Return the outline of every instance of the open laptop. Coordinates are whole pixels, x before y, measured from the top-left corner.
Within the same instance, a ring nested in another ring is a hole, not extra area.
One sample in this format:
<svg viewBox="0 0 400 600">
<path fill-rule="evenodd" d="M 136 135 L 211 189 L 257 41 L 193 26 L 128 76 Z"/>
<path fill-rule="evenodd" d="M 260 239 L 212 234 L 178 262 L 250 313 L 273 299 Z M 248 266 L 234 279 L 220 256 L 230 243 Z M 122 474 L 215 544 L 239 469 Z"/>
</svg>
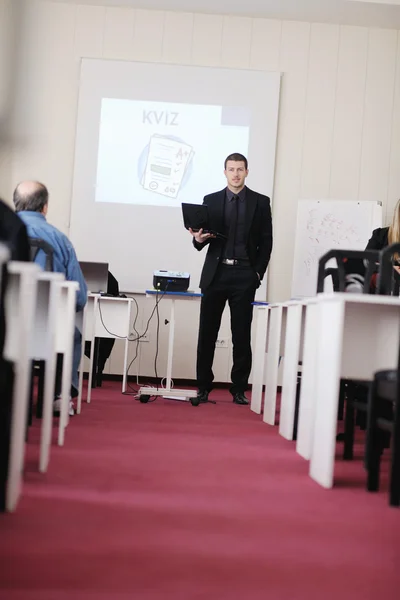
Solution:
<svg viewBox="0 0 400 600">
<path fill-rule="evenodd" d="M 92 262 L 79 262 L 80 266 L 88 287 L 88 291 L 92 293 L 107 293 L 108 277 L 108 269 L 109 265 L 108 263 Z"/>
<path fill-rule="evenodd" d="M 209 228 L 209 222 L 208 205 L 200 204 L 202 205 L 187 203 L 182 203 L 182 214 L 185 228 L 187 229 L 191 228 L 195 232 L 203 228 L 203 233 L 209 233 L 217 237 L 226 239 L 226 236 Z"/>
</svg>

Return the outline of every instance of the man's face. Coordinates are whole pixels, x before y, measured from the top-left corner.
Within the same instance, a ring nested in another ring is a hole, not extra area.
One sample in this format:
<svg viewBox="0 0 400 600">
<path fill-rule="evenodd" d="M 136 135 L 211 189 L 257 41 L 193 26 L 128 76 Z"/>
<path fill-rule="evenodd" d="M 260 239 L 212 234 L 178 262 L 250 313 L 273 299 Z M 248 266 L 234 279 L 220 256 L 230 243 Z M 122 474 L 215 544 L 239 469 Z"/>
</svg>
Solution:
<svg viewBox="0 0 400 600">
<path fill-rule="evenodd" d="M 227 161 L 226 168 L 224 172 L 225 176 L 226 176 L 229 187 L 234 190 L 238 189 L 239 190 L 243 188 L 245 183 L 245 180 L 248 174 L 248 169 L 246 169 L 244 161 L 236 161 L 230 160 Z"/>
</svg>

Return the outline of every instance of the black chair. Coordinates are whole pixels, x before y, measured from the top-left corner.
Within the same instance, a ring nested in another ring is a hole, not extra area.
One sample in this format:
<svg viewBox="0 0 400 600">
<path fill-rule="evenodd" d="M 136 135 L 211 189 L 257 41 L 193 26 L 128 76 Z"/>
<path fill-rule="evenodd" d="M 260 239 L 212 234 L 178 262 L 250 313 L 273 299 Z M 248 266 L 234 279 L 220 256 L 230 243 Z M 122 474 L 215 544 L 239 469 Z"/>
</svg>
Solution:
<svg viewBox="0 0 400 600">
<path fill-rule="evenodd" d="M 372 276 L 379 258 L 379 251 L 362 251 L 333 249 L 326 253 L 319 259 L 317 289 L 317 293 L 322 293 L 324 289 L 325 278 L 332 277 L 333 286 L 334 292 L 344 292 L 346 287 L 346 274 L 355 270 L 365 272 L 364 293 L 369 293 Z M 301 387 L 301 371 L 297 371 L 296 400 L 293 433 L 293 439 L 297 440 L 297 433 L 300 395 Z M 347 387 L 347 382 L 343 380 L 340 386 L 340 390 L 338 418 L 343 420 L 344 409 Z M 337 267 L 327 267 L 327 263 L 333 259 L 336 260 Z M 367 267 L 364 266 L 364 259 L 367 263 Z"/>
<path fill-rule="evenodd" d="M 399 295 L 399 278 L 398 274 L 393 267 L 394 265 L 395 256 L 400 253 L 400 244 L 396 243 L 386 247 L 380 252 L 378 278 L 377 293 L 384 295 Z"/>
<path fill-rule="evenodd" d="M 381 459 L 384 449 L 391 447 L 391 458 L 389 492 L 389 505 L 394 506 L 400 506 L 400 375 L 400 351 L 399 353 L 398 369 L 381 371 L 376 373 L 370 391 L 368 406 L 368 416 L 366 450 L 365 461 L 368 474 L 367 481 L 367 491 L 379 491 Z"/>
<path fill-rule="evenodd" d="M 333 249 L 324 254 L 319 260 L 318 270 L 317 293 L 322 293 L 324 290 L 324 281 L 328 274 L 331 274 L 334 279 L 334 290 L 340 292 L 345 292 L 346 288 L 346 275 L 353 273 L 357 273 L 364 276 L 363 293 L 370 293 L 372 276 L 376 270 L 376 265 L 379 261 L 379 251 L 369 250 L 362 251 L 354 250 Z M 336 260 L 337 265 L 336 269 L 326 267 L 327 263 L 332 259 Z"/>
<path fill-rule="evenodd" d="M 326 277 L 330 277 L 332 278 L 333 290 L 336 292 L 338 292 L 340 288 L 339 280 L 339 276 L 338 269 L 336 268 L 331 267 L 324 270 L 324 279 L 328 278 Z"/>
<path fill-rule="evenodd" d="M 28 240 L 30 251 L 30 261 L 34 262 L 39 252 L 42 251 L 44 252 L 46 260 L 44 270 L 50 272 L 54 271 L 54 250 L 52 246 L 48 243 L 42 239 L 29 237 Z"/>
<path fill-rule="evenodd" d="M 334 291 L 346 292 L 346 276 L 353 275 L 360 275 L 360 283 L 363 278 L 363 294 L 372 293 L 372 278 L 380 257 L 378 251 L 370 250 L 361 251 L 355 250 L 333 249 L 322 256 L 319 261 L 317 293 L 322 293 L 324 289 L 324 279 L 331 274 L 334 282 Z M 340 387 L 338 417 L 341 421 L 345 416 L 344 427 L 344 433 L 337 436 L 337 441 L 344 441 L 343 459 L 349 460 L 353 458 L 354 435 L 356 423 L 365 429 L 368 388 L 368 383 L 348 380 L 342 380 Z M 337 262 L 337 268 L 326 268 L 327 263 L 333 259 Z"/>
<path fill-rule="evenodd" d="M 345 381 L 345 395 L 342 401 L 346 403 L 345 420 L 345 425 L 343 438 L 344 442 L 343 460 L 352 460 L 354 455 L 354 446 L 355 426 L 358 425 L 362 430 L 366 429 L 368 405 L 368 396 L 371 384 L 365 382 Z M 399 295 L 400 277 L 398 273 L 393 269 L 394 257 L 400 250 L 400 244 L 393 244 L 379 252 L 378 263 L 379 263 L 376 293 L 382 295 Z"/>
</svg>

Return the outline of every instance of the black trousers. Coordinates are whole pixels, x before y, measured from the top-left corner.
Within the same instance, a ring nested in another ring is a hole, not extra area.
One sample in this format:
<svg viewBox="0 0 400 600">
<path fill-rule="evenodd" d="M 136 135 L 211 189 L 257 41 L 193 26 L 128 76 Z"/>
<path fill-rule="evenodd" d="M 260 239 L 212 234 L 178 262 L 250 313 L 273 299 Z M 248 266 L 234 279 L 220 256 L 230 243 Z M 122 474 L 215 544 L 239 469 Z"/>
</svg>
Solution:
<svg viewBox="0 0 400 600">
<path fill-rule="evenodd" d="M 116 339 L 110 338 L 99 338 L 99 344 L 98 359 L 97 372 L 101 374 L 104 371 L 105 365 L 112 351 Z M 90 342 L 85 342 L 85 354 L 88 358 L 90 354 Z"/>
<path fill-rule="evenodd" d="M 251 326 L 253 311 L 252 303 L 255 296 L 255 291 L 259 284 L 257 274 L 251 267 L 231 266 L 221 264 L 211 285 L 205 290 L 201 301 L 199 330 L 197 354 L 197 384 L 200 391 L 211 391 L 214 377 L 212 367 L 214 358 L 215 348 L 223 312 L 227 301 L 230 309 L 233 350 L 233 364 L 231 372 L 231 378 L 232 384 L 230 388 L 231 393 L 245 392 L 248 388 L 248 379 L 250 374 L 252 361 L 251 342 Z"/>
</svg>

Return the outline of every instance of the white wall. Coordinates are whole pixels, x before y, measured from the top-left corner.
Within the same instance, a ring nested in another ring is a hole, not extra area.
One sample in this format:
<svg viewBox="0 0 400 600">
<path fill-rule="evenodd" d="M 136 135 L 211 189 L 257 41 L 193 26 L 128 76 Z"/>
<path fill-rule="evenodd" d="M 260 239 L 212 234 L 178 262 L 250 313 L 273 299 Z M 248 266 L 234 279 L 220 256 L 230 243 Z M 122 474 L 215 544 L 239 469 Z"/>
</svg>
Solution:
<svg viewBox="0 0 400 600">
<path fill-rule="evenodd" d="M 12 150 L 9 135 L 10 119 L 13 102 L 13 87 L 16 62 L 16 57 L 14 45 L 14 30 L 17 25 L 17 21 L 19 14 L 20 0 L 0 0 L 0 196 L 6 198 L 9 202 L 9 193 L 11 182 L 11 156 Z"/>
<path fill-rule="evenodd" d="M 320 198 L 381 200 L 387 218 L 400 194 L 400 48 L 398 31 L 225 16 L 123 9 L 54 3 L 32 0 L 27 15 L 24 50 L 24 66 L 20 71 L 19 103 L 17 109 L 17 130 L 20 142 L 13 156 L 11 184 L 28 177 L 40 179 L 49 186 L 51 194 L 49 220 L 68 234 L 80 57 L 91 57 L 283 71 L 273 213 L 275 240 L 269 275 L 269 300 L 285 300 L 290 296 L 297 202 L 298 198 Z M 232 91 L 240 82 L 232 81 Z"/>
</svg>

